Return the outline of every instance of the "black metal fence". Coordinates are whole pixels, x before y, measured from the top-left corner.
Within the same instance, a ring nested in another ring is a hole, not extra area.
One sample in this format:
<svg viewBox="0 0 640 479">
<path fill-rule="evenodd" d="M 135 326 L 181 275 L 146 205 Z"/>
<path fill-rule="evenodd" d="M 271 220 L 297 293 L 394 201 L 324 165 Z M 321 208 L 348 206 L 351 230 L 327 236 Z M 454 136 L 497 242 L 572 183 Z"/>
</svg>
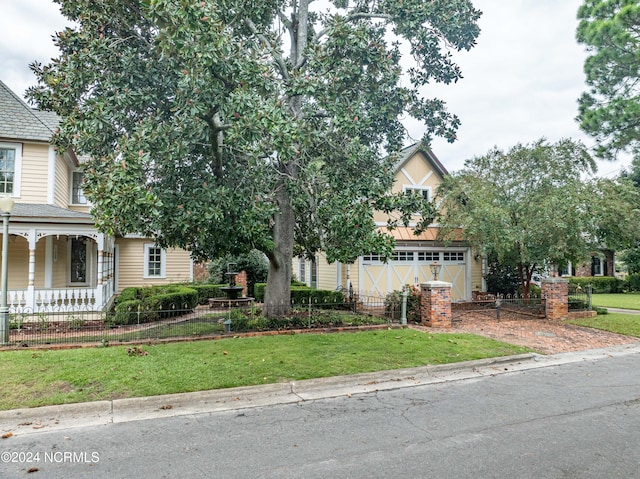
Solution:
<svg viewBox="0 0 640 479">
<path fill-rule="evenodd" d="M 568 293 L 568 304 L 569 311 L 588 311 L 592 309 L 592 287 L 590 283 L 585 287 L 575 284 L 570 283 Z"/>
<path fill-rule="evenodd" d="M 458 302 L 452 303 L 452 317 L 454 321 L 459 321 L 472 316 L 477 318 L 494 319 L 498 320 L 503 319 L 537 319 L 546 317 L 546 304 L 544 299 L 538 296 L 532 295 L 526 297 L 519 295 L 496 295 L 488 294 L 471 301 Z"/>
<path fill-rule="evenodd" d="M 212 337 L 243 332 L 333 328 L 385 324 L 389 322 L 384 316 L 372 315 L 369 311 L 357 308 L 355 302 L 347 300 L 342 302 L 322 303 L 312 301 L 288 304 L 288 314 L 275 318 L 266 318 L 262 313 L 264 304 L 252 304 L 248 306 L 224 308 L 213 308 L 202 306 L 195 308 L 174 307 L 161 311 L 134 309 L 129 311 L 109 312 L 84 311 L 74 312 L 54 311 L 34 314 L 27 311 L 17 314 L 10 314 L 8 347 L 26 347 L 30 346 L 83 343 L 95 343 L 104 345 L 176 338 Z M 268 305 L 279 307 L 283 305 Z"/>
</svg>

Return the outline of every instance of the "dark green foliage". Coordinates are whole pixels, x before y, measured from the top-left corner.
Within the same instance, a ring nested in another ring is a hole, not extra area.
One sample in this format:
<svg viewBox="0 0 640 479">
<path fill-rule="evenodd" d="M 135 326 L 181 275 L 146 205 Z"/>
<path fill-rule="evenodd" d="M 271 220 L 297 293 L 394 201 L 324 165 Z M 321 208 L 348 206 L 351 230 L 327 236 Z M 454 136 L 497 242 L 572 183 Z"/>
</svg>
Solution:
<svg viewBox="0 0 640 479">
<path fill-rule="evenodd" d="M 232 269 L 236 272 L 245 271 L 247 276 L 247 284 L 248 296 L 255 297 L 254 287 L 257 282 L 264 282 L 267 280 L 268 266 L 268 261 L 264 254 L 257 250 L 252 250 L 248 253 L 234 256 L 229 255 L 211 260 L 208 266 L 209 276 L 209 281 L 222 284 L 228 284 L 229 279 L 226 274 L 229 264 L 233 263 Z"/>
<path fill-rule="evenodd" d="M 589 90 L 579 98 L 579 119 L 581 129 L 596 139 L 597 143 L 596 153 L 600 156 L 611 159 L 621 151 L 637 152 L 640 145 L 640 105 L 638 83 L 638 72 L 640 67 L 640 5 L 636 0 L 585 0 L 578 12 L 579 25 L 577 31 L 577 40 L 588 48 L 589 55 L 585 62 L 584 69 Z"/>
<path fill-rule="evenodd" d="M 592 288 L 592 293 L 620 293 L 624 291 L 625 286 L 625 282 L 614 277 L 603 276 L 601 277 L 585 277 L 569 278 L 569 282 L 580 287 L 585 292 L 589 284 Z"/>
<path fill-rule="evenodd" d="M 626 279 L 626 291 L 640 291 L 640 274 L 630 274 Z"/>
<path fill-rule="evenodd" d="M 114 324 L 130 324 L 145 323 L 167 318 L 190 311 L 198 304 L 199 295 L 197 289 L 181 285 L 162 285 L 149 287 L 125 288 L 118 298 L 113 314 L 108 315 L 107 322 Z"/>
<path fill-rule="evenodd" d="M 391 292 L 386 295 L 384 303 L 387 314 L 394 318 L 400 318 L 402 310 L 403 292 L 407 290 L 407 299 L 406 314 L 408 322 L 419 323 L 421 322 L 421 292 L 419 288 L 409 285 L 405 285 L 402 290 L 396 290 Z"/>
<path fill-rule="evenodd" d="M 198 294 L 198 304 L 202 305 L 207 303 L 209 298 L 225 297 L 224 292 L 219 288 L 226 286 L 226 284 L 212 284 L 207 283 L 203 284 L 193 284 L 189 285 L 190 288 L 196 290 Z"/>
<path fill-rule="evenodd" d="M 344 304 L 344 297 L 342 293 L 338 291 L 334 291 L 313 289 L 305 286 L 291 286 L 291 301 L 293 305 L 302 305 L 310 303 L 314 305 L 323 305 L 323 307 L 330 307 L 334 305 L 341 308 Z"/>
<path fill-rule="evenodd" d="M 469 0 L 335 2 L 330 14 L 323 2 L 266 0 L 256 2 L 112 0 L 107 1 L 57 0 L 71 26 L 53 38 L 60 54 L 47 65 L 31 65 L 40 85 L 28 91 L 29 99 L 61 116 L 60 128 L 53 141 L 62 151 L 68 147 L 91 158 L 85 165 L 85 190 L 99 229 L 110 234 L 133 232 L 154 237 L 160 246 L 181 246 L 202 260 L 259 249 L 270 259 L 270 303 L 288 301 L 292 255 L 296 249 L 311 255 L 322 248 L 329 261 L 351 261 L 369 251 L 392 252 L 393 239 L 379 231 L 372 217 L 375 210 L 389 214 L 390 221 L 423 227 L 432 222 L 434 207 L 422 201 L 422 217 L 417 219 L 415 199 L 403 194 L 390 195 L 397 155 L 407 137 L 403 120 L 412 119 L 423 125 L 426 146 L 435 135 L 454 142 L 459 121 L 439 99 L 422 97 L 426 84 L 457 82 L 463 74 L 450 53 L 473 48 L 479 33 L 479 12 Z"/>
<path fill-rule="evenodd" d="M 263 302 L 264 300 L 266 288 L 266 283 L 256 283 L 254 286 L 254 297 L 257 302 Z"/>
</svg>

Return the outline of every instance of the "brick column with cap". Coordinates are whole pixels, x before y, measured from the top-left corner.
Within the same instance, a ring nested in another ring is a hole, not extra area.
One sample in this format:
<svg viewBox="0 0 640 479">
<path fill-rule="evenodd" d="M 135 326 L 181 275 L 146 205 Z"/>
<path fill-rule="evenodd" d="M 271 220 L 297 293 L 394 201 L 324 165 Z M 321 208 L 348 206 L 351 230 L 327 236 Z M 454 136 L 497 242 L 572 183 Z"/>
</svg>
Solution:
<svg viewBox="0 0 640 479">
<path fill-rule="evenodd" d="M 431 327 L 437 327 L 448 328 L 452 327 L 451 298 L 451 293 L 452 283 L 437 281 L 430 281 L 432 282 L 421 283 L 421 320 L 423 325 Z"/>
<path fill-rule="evenodd" d="M 546 318 L 552 320 L 563 320 L 568 318 L 568 280 L 564 278 L 559 278 L 553 277 L 551 278 L 542 279 L 541 288 L 542 298 L 544 298 L 546 302 Z"/>
</svg>

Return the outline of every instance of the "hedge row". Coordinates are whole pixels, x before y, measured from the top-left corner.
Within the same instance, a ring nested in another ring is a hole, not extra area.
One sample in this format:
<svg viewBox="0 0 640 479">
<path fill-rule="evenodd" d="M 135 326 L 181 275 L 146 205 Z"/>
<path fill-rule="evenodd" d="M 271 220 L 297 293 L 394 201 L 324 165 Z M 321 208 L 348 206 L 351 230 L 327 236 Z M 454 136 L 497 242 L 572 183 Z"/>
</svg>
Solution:
<svg viewBox="0 0 640 479">
<path fill-rule="evenodd" d="M 182 285 L 163 285 L 161 286 L 130 288 L 125 288 L 120 295 L 114 310 L 114 314 L 109 315 L 108 322 L 112 324 L 125 325 L 152 322 L 171 317 L 178 314 L 183 314 L 185 310 L 192 310 L 198 303 L 198 290 Z"/>
<path fill-rule="evenodd" d="M 315 289 L 305 286 L 291 285 L 291 301 L 295 304 L 308 304 L 310 300 L 312 304 L 316 304 L 337 303 L 341 304 L 345 301 L 342 293 L 338 291 L 322 290 Z M 266 288 L 266 283 L 256 283 L 254 286 L 254 294 L 257 302 L 263 302 L 264 300 Z"/>
</svg>

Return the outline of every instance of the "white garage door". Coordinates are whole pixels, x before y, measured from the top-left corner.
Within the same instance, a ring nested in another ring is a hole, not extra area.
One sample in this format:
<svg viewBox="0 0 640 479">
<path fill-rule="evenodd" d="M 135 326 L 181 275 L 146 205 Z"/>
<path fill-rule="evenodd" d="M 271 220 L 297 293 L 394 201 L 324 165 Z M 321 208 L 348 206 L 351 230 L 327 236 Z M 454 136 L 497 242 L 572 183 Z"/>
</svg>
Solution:
<svg viewBox="0 0 640 479">
<path fill-rule="evenodd" d="M 401 289 L 403 285 L 414 285 L 433 280 L 430 265 L 436 261 L 442 265 L 438 280 L 452 283 L 452 300 L 469 299 L 471 295 L 470 280 L 470 271 L 468 271 L 468 257 L 469 249 L 458 249 L 399 249 L 394 252 L 392 258 L 385 264 L 377 254 L 366 255 L 360 258 L 359 272 L 360 284 L 360 294 L 367 295 L 386 295 L 388 292 Z"/>
</svg>

